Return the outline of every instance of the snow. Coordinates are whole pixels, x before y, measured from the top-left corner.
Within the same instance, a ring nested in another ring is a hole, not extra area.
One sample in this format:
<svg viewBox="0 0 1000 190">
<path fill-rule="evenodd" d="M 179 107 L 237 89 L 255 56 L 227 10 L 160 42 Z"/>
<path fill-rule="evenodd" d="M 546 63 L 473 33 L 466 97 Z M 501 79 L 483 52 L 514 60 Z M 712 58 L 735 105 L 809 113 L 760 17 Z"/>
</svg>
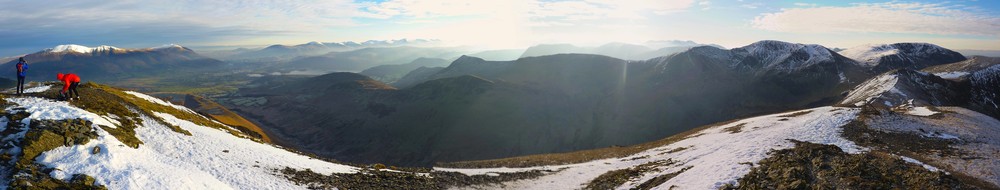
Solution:
<svg viewBox="0 0 1000 190">
<path fill-rule="evenodd" d="M 888 44 L 866 44 L 860 46 L 854 47 L 838 52 L 844 56 L 852 59 L 858 62 L 863 66 L 873 67 L 877 65 L 882 57 L 890 56 L 899 54 L 899 50 L 895 47 Z"/>
<path fill-rule="evenodd" d="M 87 53 L 100 52 L 104 52 L 118 50 L 127 50 L 113 46 L 103 45 L 95 47 L 89 47 L 80 45 L 72 44 L 67 44 L 65 45 L 60 45 L 44 50 L 47 52 L 57 53 L 64 52 Z M 182 46 L 175 44 L 168 44 L 160 46 L 146 49 L 160 49 L 179 48 L 183 48 Z"/>
<path fill-rule="evenodd" d="M 55 47 L 48 50 L 48 52 L 71 52 L 84 53 L 88 53 L 92 52 L 92 49 L 88 47 L 80 45 L 72 44 L 69 44 L 65 45 L 61 45 L 55 46 Z"/>
<path fill-rule="evenodd" d="M 922 166 L 926 169 L 931 170 L 929 171 L 935 172 L 939 171 L 939 169 L 933 166 L 928 165 L 921 162 L 915 159 L 908 157 L 904 156 L 900 156 L 901 158 L 902 159 L 907 162 L 917 164 Z"/>
<path fill-rule="evenodd" d="M 926 107 L 914 107 L 912 108 L 907 110 L 906 114 L 921 116 L 930 116 L 938 113 L 940 112 L 937 112 L 933 111 Z"/>
<path fill-rule="evenodd" d="M 175 44 L 167 44 L 152 48 L 153 49 L 166 49 L 179 48 L 183 48 L 183 46 Z"/>
<path fill-rule="evenodd" d="M 197 113 L 195 111 L 191 110 L 188 108 L 183 106 L 177 105 L 171 103 L 158 98 L 153 97 L 145 94 L 132 91 L 122 91 L 126 93 L 148 101 L 154 103 L 166 106 L 175 108 L 176 109 L 193 113 Z"/>
<path fill-rule="evenodd" d="M 927 137 L 945 139 L 956 140 L 960 140 L 960 138 L 954 135 L 943 133 L 937 132 L 935 133 L 930 133 L 922 135 L 923 137 Z"/>
<path fill-rule="evenodd" d="M 949 72 L 933 73 L 933 74 L 945 79 L 957 79 L 967 75 L 971 73 L 960 71 L 955 71 L 953 72 Z"/>
<path fill-rule="evenodd" d="M 852 59 L 858 62 L 862 66 L 870 67 L 877 66 L 882 58 L 892 56 L 896 56 L 905 59 L 910 59 L 906 57 L 926 58 L 938 53 L 947 52 L 947 50 L 937 45 L 926 43 L 897 43 L 893 44 L 867 44 L 854 47 L 838 52 L 844 56 Z M 904 46 L 904 50 L 900 48 Z"/>
<path fill-rule="evenodd" d="M 53 48 L 49 49 L 46 51 L 55 53 L 62 52 L 66 52 L 87 53 L 98 52 L 109 51 L 121 48 L 119 48 L 112 46 L 103 45 L 93 48 L 85 46 L 73 44 L 69 44 L 65 45 L 59 45 Z"/>
<path fill-rule="evenodd" d="M 892 92 L 905 97 L 905 94 L 895 88 L 898 78 L 897 74 L 882 74 L 859 85 L 853 90 L 848 95 L 841 103 L 845 104 L 862 105 L 869 103 L 872 99 L 874 97 L 887 92 Z M 892 102 L 885 102 L 886 105 L 892 105 Z"/>
<path fill-rule="evenodd" d="M 24 93 L 36 93 L 43 92 L 48 90 L 53 86 L 49 85 L 44 85 L 46 86 L 38 86 L 25 89 L 24 88 Z"/>
<path fill-rule="evenodd" d="M 764 40 L 742 47 L 750 54 L 760 58 L 767 67 L 782 69 L 793 69 L 800 68 L 820 63 L 829 62 L 833 60 L 833 56 L 828 49 L 822 46 L 813 44 L 801 44 L 770 40 Z M 807 60 L 795 61 L 788 61 L 789 65 L 778 65 L 782 63 L 794 53 L 799 51 L 804 51 L 808 56 Z"/>
<path fill-rule="evenodd" d="M 136 148 L 126 146 L 101 128 L 95 127 L 98 137 L 84 145 L 64 146 L 45 152 L 36 158 L 36 162 L 55 168 L 50 175 L 60 179 L 68 179 L 74 174 L 85 174 L 96 178 L 98 184 L 104 185 L 111 189 L 146 189 L 155 188 L 178 189 L 305 189 L 281 177 L 273 170 L 288 167 L 302 170 L 307 169 L 323 174 L 356 172 L 358 168 L 326 162 L 290 152 L 277 147 L 234 136 L 222 130 L 202 126 L 179 119 L 169 114 L 155 113 L 155 117 L 161 118 L 170 124 L 191 132 L 190 136 L 178 133 L 145 115 L 142 116 L 141 126 L 135 129 L 136 135 L 144 144 Z M 92 121 L 96 124 L 108 124 L 105 118 L 75 107 L 65 102 L 58 102 L 40 98 L 8 98 L 7 100 L 18 105 L 6 109 L 11 110 L 16 107 L 22 107 L 30 114 L 29 119 L 45 119 L 52 120 L 81 118 Z M 96 154 L 91 153 L 94 147 L 100 147 L 100 152 Z"/>
<path fill-rule="evenodd" d="M 795 144 L 785 139 L 792 139 L 815 143 L 836 145 L 848 153 L 858 153 L 867 150 L 840 136 L 841 127 L 854 119 L 860 110 L 856 108 L 821 107 L 807 110 L 812 112 L 794 117 L 780 117 L 789 113 L 768 115 L 740 120 L 727 124 L 707 129 L 686 139 L 661 147 L 651 149 L 623 158 L 604 159 L 575 164 L 531 167 L 525 168 L 486 168 L 480 169 L 434 168 L 435 170 L 460 172 L 469 175 L 486 174 L 492 172 L 511 172 L 537 170 L 557 170 L 561 168 L 565 170 L 535 179 L 517 181 L 503 184 L 503 188 L 516 189 L 578 189 L 594 178 L 609 171 L 627 168 L 653 161 L 671 159 L 677 161 L 676 165 L 661 167 L 660 170 L 645 174 L 638 179 L 632 180 L 619 189 L 626 189 L 658 176 L 676 172 L 686 167 L 692 167 L 659 186 L 668 187 L 675 185 L 681 189 L 717 189 L 723 185 L 735 183 L 737 179 L 749 173 L 751 166 L 742 163 L 755 163 L 767 157 L 767 153 L 775 149 L 791 148 Z M 731 133 L 723 129 L 742 125 L 741 132 Z M 672 153 L 666 152 L 683 147 L 688 149 Z"/>
<path fill-rule="evenodd" d="M 101 116 L 84 110 L 70 105 L 68 102 L 60 101 L 55 101 L 47 99 L 35 97 L 26 97 L 24 98 L 8 98 L 7 101 L 19 105 L 17 106 L 7 108 L 7 112 L 12 112 L 14 108 L 24 108 L 26 112 L 31 113 L 29 117 L 26 118 L 26 120 L 32 119 L 36 120 L 47 119 L 54 120 L 75 119 L 80 118 L 91 122 L 97 125 L 101 125 L 111 127 L 117 127 L 113 123 Z"/>
</svg>

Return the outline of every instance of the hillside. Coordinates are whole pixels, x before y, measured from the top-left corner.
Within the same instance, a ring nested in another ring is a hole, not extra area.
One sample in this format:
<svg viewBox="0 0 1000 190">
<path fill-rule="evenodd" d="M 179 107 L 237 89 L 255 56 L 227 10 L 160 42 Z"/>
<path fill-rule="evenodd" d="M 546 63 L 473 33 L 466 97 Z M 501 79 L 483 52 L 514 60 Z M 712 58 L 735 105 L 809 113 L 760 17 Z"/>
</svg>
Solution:
<svg viewBox="0 0 1000 190">
<path fill-rule="evenodd" d="M 932 73 L 946 79 L 961 79 L 967 77 L 971 73 L 996 65 L 1000 65 L 1000 58 L 995 57 L 973 56 L 966 60 L 958 62 L 947 64 L 933 66 L 922 69 L 921 71 Z"/>
<path fill-rule="evenodd" d="M 997 120 L 995 104 L 980 105 L 989 98 L 970 98 L 969 92 L 993 97 L 989 91 L 1000 87 L 997 82 L 999 67 L 995 66 L 975 72 L 968 80 L 975 85 L 962 87 L 963 82 L 946 80 L 930 74 L 906 69 L 890 71 L 866 81 L 853 90 L 839 106 L 827 106 L 734 120 L 704 126 L 663 139 L 632 146 L 477 161 L 470 161 L 438 164 L 435 170 L 475 174 L 537 170 L 560 170 L 560 172 L 533 179 L 504 183 L 487 188 L 531 188 L 640 189 L 663 188 L 700 189 L 786 189 L 790 188 L 879 189 L 885 188 L 972 189 L 1000 189 L 999 161 L 996 157 L 1000 146 L 1000 120 Z M 963 106 L 985 111 L 979 112 L 956 106 Z"/>
<path fill-rule="evenodd" d="M 273 138 L 287 146 L 348 162 L 379 163 L 408 166 L 426 166 L 438 162 L 500 158 L 512 156 L 571 151 L 641 143 L 680 133 L 705 124 L 751 116 L 832 104 L 868 75 L 852 61 L 819 46 L 767 41 L 727 51 L 712 47 L 700 47 L 670 56 L 642 61 L 628 61 L 600 55 L 566 54 L 523 58 L 511 61 L 490 61 L 468 56 L 460 57 L 444 69 L 418 69 L 390 86 L 358 74 L 336 73 L 310 78 L 263 78 L 236 92 L 216 99 L 268 131 L 274 131 Z"/>
<path fill-rule="evenodd" d="M 722 47 L 717 45 L 699 44 L 688 41 L 681 43 L 670 42 L 658 43 L 651 43 L 652 47 L 642 45 L 623 43 L 610 43 L 595 47 L 585 47 L 568 44 L 541 44 L 527 48 L 520 56 L 522 58 L 561 54 L 591 54 L 607 56 L 627 60 L 645 60 L 659 57 L 666 56 L 685 51 L 692 48 L 704 46 L 709 46 L 722 49 Z M 499 61 L 514 60 L 512 59 L 492 59 L 485 56 L 486 60 Z M 472 54 L 473 57 L 479 57 L 479 55 Z"/>
<path fill-rule="evenodd" d="M 394 189 L 399 188 L 440 189 L 502 182 L 539 176 L 539 172 L 468 176 L 459 173 L 390 167 L 382 165 L 351 165 L 319 159 L 277 146 L 264 143 L 236 129 L 200 115 L 189 109 L 142 94 L 91 83 L 81 86 L 81 93 L 87 94 L 83 100 L 69 102 L 53 100 L 56 93 L 49 83 L 29 89 L 26 97 L 0 97 L 4 107 L 0 121 L 0 139 L 4 147 L 0 152 L 0 189 L 318 189 Z M 321 180 L 327 176 L 347 180 Z"/>
<path fill-rule="evenodd" d="M 997 189 L 999 184 L 997 150 L 1000 121 L 967 109 L 952 107 L 920 107 L 916 108 L 935 110 L 927 112 L 888 111 L 871 107 L 820 107 L 815 108 L 729 121 L 707 126 L 657 141 L 636 146 L 502 159 L 441 164 L 434 170 L 460 172 L 468 175 L 539 170 L 557 170 L 557 172 L 537 178 L 497 184 L 485 188 L 598 189 L 648 189 L 655 188 L 706 189 L 734 189 L 837 188 L 861 189 L 896 188 L 966 189 Z"/>
<path fill-rule="evenodd" d="M 448 60 L 436 58 L 418 58 L 408 63 L 397 65 L 381 65 L 369 68 L 358 73 L 360 74 L 368 76 L 385 83 L 392 83 L 402 78 L 408 73 L 420 67 L 440 67 L 447 66 L 449 62 Z"/>
</svg>

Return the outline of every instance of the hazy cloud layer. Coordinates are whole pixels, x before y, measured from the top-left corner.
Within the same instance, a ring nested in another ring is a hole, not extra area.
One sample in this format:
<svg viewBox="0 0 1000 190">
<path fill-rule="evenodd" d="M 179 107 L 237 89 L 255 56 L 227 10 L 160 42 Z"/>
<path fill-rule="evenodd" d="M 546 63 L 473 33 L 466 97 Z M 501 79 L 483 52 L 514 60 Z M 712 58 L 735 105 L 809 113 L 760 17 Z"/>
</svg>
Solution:
<svg viewBox="0 0 1000 190">
<path fill-rule="evenodd" d="M 146 47 L 172 43 L 193 46 L 258 45 L 278 43 L 291 44 L 317 40 L 324 41 L 411 38 L 433 38 L 465 44 L 507 47 L 522 46 L 538 43 L 565 42 L 621 41 L 630 42 L 682 38 L 698 38 L 702 41 L 717 43 L 711 39 L 737 40 L 741 42 L 770 38 L 765 34 L 730 36 L 731 32 L 750 33 L 775 31 L 800 34 L 817 33 L 891 33 L 989 36 L 994 39 L 1000 28 L 998 17 L 980 13 L 987 9 L 954 4 L 902 3 L 898 2 L 857 4 L 834 6 L 811 3 L 785 3 L 785 9 L 773 1 L 747 0 L 629 0 L 437 0 L 433 1 L 401 0 L 360 1 L 350 0 L 130 0 L 110 1 L 88 0 L 61 1 L 49 0 L 0 0 L 0 57 L 17 53 L 27 53 L 60 44 L 109 45 L 124 47 Z M 723 32 L 710 31 L 706 28 L 727 30 Z M 742 7 L 742 10 L 726 9 L 728 7 Z"/>
<path fill-rule="evenodd" d="M 859 4 L 843 7 L 825 6 L 817 6 L 813 4 L 796 4 L 810 7 L 785 9 L 774 13 L 766 13 L 756 17 L 752 23 L 755 28 L 773 31 L 799 33 L 828 33 L 851 32 L 899 33 L 920 34 L 961 35 L 995 36 L 1000 35 L 1000 18 L 982 13 L 976 8 L 944 3 L 929 4 L 925 3 L 910 3 L 888 2 L 890 3 Z"/>
</svg>

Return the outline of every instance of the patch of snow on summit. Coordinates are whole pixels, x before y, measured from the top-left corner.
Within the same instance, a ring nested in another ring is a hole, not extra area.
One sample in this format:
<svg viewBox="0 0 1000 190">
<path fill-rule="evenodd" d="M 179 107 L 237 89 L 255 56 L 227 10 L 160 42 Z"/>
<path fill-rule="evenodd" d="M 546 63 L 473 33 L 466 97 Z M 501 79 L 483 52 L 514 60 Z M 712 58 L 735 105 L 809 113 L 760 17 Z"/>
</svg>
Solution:
<svg viewBox="0 0 1000 190">
<path fill-rule="evenodd" d="M 914 107 L 910 109 L 905 113 L 912 115 L 921 116 L 930 116 L 938 113 L 940 112 L 937 112 L 933 111 L 926 107 Z"/>
<path fill-rule="evenodd" d="M 53 86 L 49 85 L 46 85 L 42 86 L 38 86 L 30 88 L 24 89 L 24 93 L 36 93 L 43 92 L 48 90 Z"/>
<path fill-rule="evenodd" d="M 115 127 L 116 125 L 101 116 L 76 107 L 72 106 L 67 102 L 61 101 L 55 101 L 47 99 L 35 97 L 27 97 L 23 98 L 11 98 L 5 99 L 10 102 L 18 105 L 7 108 L 7 112 L 12 112 L 12 109 L 19 107 L 24 108 L 26 112 L 30 113 L 29 117 L 24 119 L 47 120 L 83 119 L 91 122 L 96 125 L 101 125 L 111 127 Z"/>
<path fill-rule="evenodd" d="M 955 72 L 951 72 L 933 73 L 933 74 L 945 79 L 957 79 L 970 74 L 969 72 L 957 71 L 953 71 Z"/>
</svg>

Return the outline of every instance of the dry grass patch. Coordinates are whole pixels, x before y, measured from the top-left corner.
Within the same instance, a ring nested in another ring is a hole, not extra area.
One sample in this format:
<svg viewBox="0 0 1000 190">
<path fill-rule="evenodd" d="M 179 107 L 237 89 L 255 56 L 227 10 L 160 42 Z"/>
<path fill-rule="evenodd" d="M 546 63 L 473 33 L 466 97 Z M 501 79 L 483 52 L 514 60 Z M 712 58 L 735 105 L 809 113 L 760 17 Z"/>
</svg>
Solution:
<svg viewBox="0 0 1000 190">
<path fill-rule="evenodd" d="M 790 118 L 799 116 L 811 113 L 814 110 L 807 110 L 803 111 L 800 111 L 792 113 L 781 115 L 777 116 L 779 117 Z"/>
<path fill-rule="evenodd" d="M 640 177 L 644 174 L 650 172 L 657 172 L 661 171 L 658 167 L 674 165 L 677 162 L 670 159 L 654 161 L 628 168 L 610 171 L 603 174 L 590 181 L 584 189 L 592 190 L 605 189 L 614 189 L 632 179 Z"/>
<path fill-rule="evenodd" d="M 760 161 L 757 167 L 752 168 L 750 173 L 739 179 L 738 186 L 732 185 L 725 186 L 721 189 L 980 189 L 977 187 L 963 183 L 954 177 L 943 172 L 932 172 L 919 165 L 907 162 L 895 156 L 886 153 L 868 152 L 857 154 L 847 154 L 837 146 L 795 141 L 795 148 L 772 151 L 769 158 Z"/>
<path fill-rule="evenodd" d="M 659 140 L 628 146 L 618 146 L 605 148 L 586 150 L 563 153 L 540 154 L 499 159 L 472 161 L 466 161 L 446 163 L 439 163 L 435 166 L 450 168 L 490 168 L 505 167 L 518 168 L 551 165 L 559 165 L 580 163 L 594 160 L 612 158 L 621 158 L 632 155 L 650 149 L 665 146 L 684 139 L 700 136 L 702 131 L 714 127 L 721 126 L 738 121 L 739 119 L 732 120 L 703 126 Z"/>
<path fill-rule="evenodd" d="M 742 128 L 748 123 L 742 123 L 729 127 L 723 129 L 724 132 L 728 132 L 732 134 L 738 133 L 742 131 Z"/>
</svg>

